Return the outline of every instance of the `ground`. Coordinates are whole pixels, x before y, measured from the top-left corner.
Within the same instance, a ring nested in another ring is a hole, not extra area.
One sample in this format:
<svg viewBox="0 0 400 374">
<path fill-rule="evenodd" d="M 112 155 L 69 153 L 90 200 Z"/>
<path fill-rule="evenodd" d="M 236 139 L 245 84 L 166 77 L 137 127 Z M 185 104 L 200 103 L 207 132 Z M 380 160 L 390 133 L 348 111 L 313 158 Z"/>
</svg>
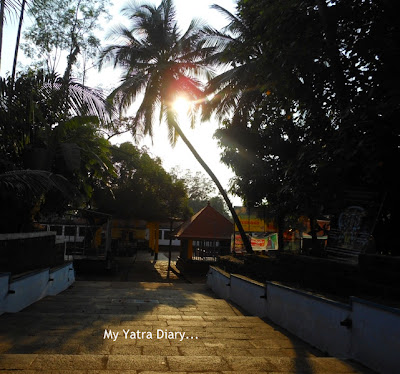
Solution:
<svg viewBox="0 0 400 374">
<path fill-rule="evenodd" d="M 129 374 L 192 373 L 245 374 L 265 373 L 308 374 L 373 373 L 356 363 L 327 356 L 269 321 L 251 316 L 225 300 L 219 299 L 207 288 L 204 277 L 182 277 L 174 268 L 168 277 L 166 256 L 159 254 L 159 261 L 154 262 L 148 252 L 140 252 L 136 258 L 119 258 L 120 270 L 113 273 L 103 274 L 96 272 L 77 274 L 77 281 L 68 289 L 58 295 L 44 298 L 18 313 L 0 315 L 0 373 L 5 374 L 15 373 L 34 374 L 66 373 L 79 374 L 122 373 Z"/>
</svg>

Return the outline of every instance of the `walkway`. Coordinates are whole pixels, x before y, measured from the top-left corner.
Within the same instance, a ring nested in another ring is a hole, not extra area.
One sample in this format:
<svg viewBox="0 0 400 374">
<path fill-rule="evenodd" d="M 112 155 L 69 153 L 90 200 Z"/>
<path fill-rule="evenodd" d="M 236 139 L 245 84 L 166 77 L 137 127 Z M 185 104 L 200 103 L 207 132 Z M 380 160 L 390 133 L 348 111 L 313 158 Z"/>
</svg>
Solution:
<svg viewBox="0 0 400 374">
<path fill-rule="evenodd" d="M 314 374 L 371 373 L 358 365 L 328 357 L 277 327 L 256 317 L 247 316 L 224 300 L 217 299 L 203 282 L 190 284 L 178 278 L 167 282 L 165 271 L 160 271 L 160 282 L 78 281 L 69 289 L 54 297 L 47 297 L 16 314 L 7 314 L 0 316 L 0 373 L 6 374 L 22 372 L 26 374 L 51 373 L 93 374 L 112 373 L 132 374 L 181 373 L 234 373 L 238 374 L 273 373 Z M 149 260 L 133 264 L 136 275 L 149 266 Z"/>
</svg>

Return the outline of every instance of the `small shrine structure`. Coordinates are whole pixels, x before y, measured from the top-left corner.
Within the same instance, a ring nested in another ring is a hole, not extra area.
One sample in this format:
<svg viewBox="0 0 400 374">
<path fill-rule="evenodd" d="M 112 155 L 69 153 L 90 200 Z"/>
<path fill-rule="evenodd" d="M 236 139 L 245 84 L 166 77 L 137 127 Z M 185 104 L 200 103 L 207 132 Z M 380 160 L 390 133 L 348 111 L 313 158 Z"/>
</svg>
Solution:
<svg viewBox="0 0 400 374">
<path fill-rule="evenodd" d="M 233 223 L 213 208 L 212 208 L 208 202 L 207 206 L 202 209 L 179 227 L 177 229 L 174 236 L 181 241 L 180 255 L 177 262 L 177 267 L 181 269 L 184 264 L 187 271 L 188 264 L 193 264 L 193 262 L 200 262 L 207 263 L 215 261 L 218 256 L 230 253 L 230 247 L 231 239 L 234 229 Z M 203 268 L 201 265 L 196 268 Z"/>
</svg>

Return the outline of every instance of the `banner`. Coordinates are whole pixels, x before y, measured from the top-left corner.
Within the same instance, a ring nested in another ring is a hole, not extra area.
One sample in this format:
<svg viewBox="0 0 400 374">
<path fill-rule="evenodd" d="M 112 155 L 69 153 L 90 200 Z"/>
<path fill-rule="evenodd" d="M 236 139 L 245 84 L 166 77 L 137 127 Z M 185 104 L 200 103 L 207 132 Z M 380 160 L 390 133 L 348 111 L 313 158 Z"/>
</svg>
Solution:
<svg viewBox="0 0 400 374">
<path fill-rule="evenodd" d="M 275 224 L 271 221 L 264 220 L 264 208 L 254 208 L 238 207 L 234 207 L 235 210 L 242 225 L 245 232 L 257 232 L 261 233 L 270 232 L 276 232 L 277 228 Z M 238 231 L 238 229 L 235 224 L 235 231 Z"/>
<path fill-rule="evenodd" d="M 251 243 L 252 249 L 255 251 L 261 251 L 278 250 L 278 236 L 276 232 L 272 234 L 268 235 L 262 237 L 258 236 L 257 237 L 253 236 L 249 236 Z M 232 240 L 232 251 L 241 252 L 245 251 L 243 243 L 240 234 L 235 234 L 235 241 Z"/>
</svg>

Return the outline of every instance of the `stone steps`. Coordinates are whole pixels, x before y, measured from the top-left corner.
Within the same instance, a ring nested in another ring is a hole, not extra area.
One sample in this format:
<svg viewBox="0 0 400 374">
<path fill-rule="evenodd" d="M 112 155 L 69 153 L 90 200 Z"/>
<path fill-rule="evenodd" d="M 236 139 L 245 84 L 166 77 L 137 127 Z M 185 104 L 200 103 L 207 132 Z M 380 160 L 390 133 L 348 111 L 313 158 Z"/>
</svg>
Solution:
<svg viewBox="0 0 400 374">
<path fill-rule="evenodd" d="M 118 282 L 76 282 L 75 286 L 56 296 L 47 297 L 16 314 L 5 314 L 0 317 L 0 373 L 50 374 L 61 373 L 89 374 L 112 373 L 146 374 L 175 373 L 243 373 L 247 374 L 264 373 L 311 374 L 372 373 L 366 369 L 353 363 L 329 357 L 276 326 L 257 317 L 247 316 L 224 300 L 218 299 L 203 285 L 158 283 Z"/>
<path fill-rule="evenodd" d="M 159 373 L 163 372 L 186 373 L 198 372 L 215 373 L 298 373 L 329 374 L 360 373 L 360 368 L 351 363 L 333 358 L 323 357 L 286 357 L 282 356 L 254 357 L 225 354 L 221 356 L 211 355 L 123 355 L 116 354 L 112 355 L 99 355 L 87 354 L 83 355 L 37 354 L 2 354 L 0 358 L 0 369 L 3 374 L 8 372 L 51 373 L 57 372 L 98 373 L 111 371 L 116 373 L 127 370 L 131 373 Z"/>
</svg>

